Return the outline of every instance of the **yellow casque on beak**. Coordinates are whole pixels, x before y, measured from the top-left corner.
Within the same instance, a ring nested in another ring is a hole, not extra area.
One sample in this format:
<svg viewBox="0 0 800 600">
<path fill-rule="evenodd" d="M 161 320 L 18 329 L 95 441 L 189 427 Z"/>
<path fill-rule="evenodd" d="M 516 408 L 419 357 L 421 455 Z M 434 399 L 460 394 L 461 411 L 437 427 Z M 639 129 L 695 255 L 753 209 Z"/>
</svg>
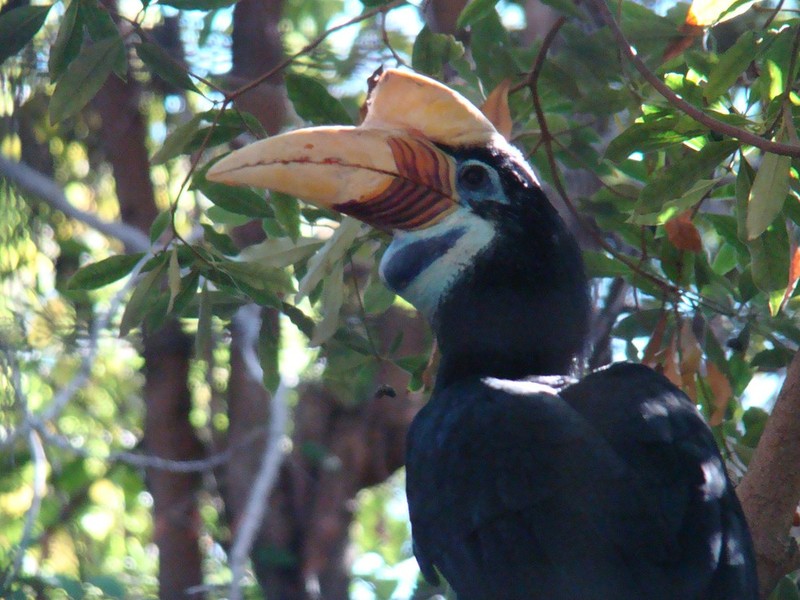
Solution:
<svg viewBox="0 0 800 600">
<path fill-rule="evenodd" d="M 390 69 L 382 74 L 370 95 L 367 116 L 359 127 L 317 127 L 298 130 L 259 141 L 232 153 L 215 164 L 207 173 L 208 180 L 234 185 L 248 185 L 271 189 L 296 196 L 316 206 L 333 209 L 384 230 L 412 230 L 426 228 L 438 222 L 456 208 L 455 160 L 435 144 L 451 146 L 484 145 L 499 135 L 492 124 L 470 103 L 456 92 L 429 78 Z"/>
</svg>

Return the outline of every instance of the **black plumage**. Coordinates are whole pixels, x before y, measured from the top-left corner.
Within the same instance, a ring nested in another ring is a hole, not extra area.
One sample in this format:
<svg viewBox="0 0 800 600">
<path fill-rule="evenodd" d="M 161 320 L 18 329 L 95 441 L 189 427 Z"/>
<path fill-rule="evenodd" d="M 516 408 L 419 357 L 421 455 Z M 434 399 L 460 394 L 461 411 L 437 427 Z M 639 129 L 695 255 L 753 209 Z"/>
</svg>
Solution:
<svg viewBox="0 0 800 600">
<path fill-rule="evenodd" d="M 666 379 L 642 365 L 617 364 L 576 381 L 552 376 L 567 374 L 584 341 L 588 310 L 586 284 L 578 246 L 536 183 L 502 150 L 453 153 L 459 162 L 477 158 L 499 174 L 505 192 L 502 202 L 488 197 L 472 210 L 497 224 L 497 235 L 442 297 L 433 322 L 442 356 L 435 392 L 413 423 L 408 437 L 407 489 L 416 555 L 427 579 L 437 581 L 437 568 L 463 600 L 504 599 L 577 599 L 750 600 L 758 597 L 751 542 L 745 521 L 711 432 L 690 400 Z"/>
</svg>

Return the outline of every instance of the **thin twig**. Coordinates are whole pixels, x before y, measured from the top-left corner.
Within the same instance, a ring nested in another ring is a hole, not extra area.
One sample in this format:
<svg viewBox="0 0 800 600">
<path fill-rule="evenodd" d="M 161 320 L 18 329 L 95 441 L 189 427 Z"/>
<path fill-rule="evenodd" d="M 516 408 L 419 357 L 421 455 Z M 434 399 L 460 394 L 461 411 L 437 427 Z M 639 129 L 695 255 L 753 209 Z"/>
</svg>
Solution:
<svg viewBox="0 0 800 600">
<path fill-rule="evenodd" d="M 288 415 L 288 389 L 282 380 L 272 397 L 270 415 L 269 437 L 264 449 L 261 465 L 255 479 L 244 510 L 240 519 L 229 555 L 229 564 L 232 576 L 229 592 L 230 600 L 241 600 L 242 596 L 240 583 L 244 575 L 245 566 L 256 535 L 268 511 L 269 497 L 278 477 L 280 466 L 284 458 L 284 439 Z"/>
<path fill-rule="evenodd" d="M 652 72 L 638 56 L 623 33 L 619 25 L 612 15 L 604 0 L 590 0 L 610 29 L 623 55 L 639 72 L 648 83 L 673 106 L 681 111 L 699 123 L 720 134 L 736 139 L 744 143 L 758 148 L 766 152 L 795 157 L 800 157 L 800 146 L 772 141 L 751 132 L 718 120 L 704 112 L 682 98 L 669 88 L 656 74 Z"/>
</svg>

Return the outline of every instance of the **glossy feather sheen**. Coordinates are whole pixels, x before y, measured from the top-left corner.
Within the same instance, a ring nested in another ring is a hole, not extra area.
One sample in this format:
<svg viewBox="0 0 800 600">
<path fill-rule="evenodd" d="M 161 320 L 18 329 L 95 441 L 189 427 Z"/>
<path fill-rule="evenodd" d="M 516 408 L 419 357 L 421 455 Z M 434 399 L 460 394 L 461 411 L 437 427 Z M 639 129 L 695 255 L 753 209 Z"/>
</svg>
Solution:
<svg viewBox="0 0 800 600">
<path fill-rule="evenodd" d="M 629 600 L 756 600 L 757 592 L 751 547 L 745 521 L 708 428 L 688 399 L 665 379 L 640 365 L 618 364 L 557 391 L 545 384 L 466 378 L 438 391 L 415 421 L 409 434 L 407 484 L 416 555 L 427 578 L 434 579 L 436 566 L 463 600 Z"/>
</svg>

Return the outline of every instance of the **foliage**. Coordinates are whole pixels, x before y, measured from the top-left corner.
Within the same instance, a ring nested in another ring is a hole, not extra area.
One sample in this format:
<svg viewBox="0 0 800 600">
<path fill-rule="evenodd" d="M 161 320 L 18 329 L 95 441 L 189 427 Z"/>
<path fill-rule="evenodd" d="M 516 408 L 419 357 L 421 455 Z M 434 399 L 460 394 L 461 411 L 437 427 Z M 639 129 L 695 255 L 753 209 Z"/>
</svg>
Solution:
<svg viewBox="0 0 800 600">
<path fill-rule="evenodd" d="M 73 0 L 48 6 L 25 6 L 0 13 L 5 115 L 24 113 L 38 141 L 48 147 L 54 175 L 71 200 L 105 216 L 115 214 L 110 173 L 96 154 L 90 101 L 108 78 L 162 79 L 183 96 L 182 110 L 170 112 L 166 99 L 152 92 L 144 101 L 151 121 L 153 171 L 163 211 L 150 230 L 151 252 L 123 255 L 115 243 L 35 202 L 25 203 L 12 185 L 2 185 L 0 343 L 3 352 L 0 511 L 15 518 L 0 525 L 0 589 L 21 595 L 30 590 L 62 588 L 70 596 L 149 594 L 154 587 L 148 497 L 137 471 L 117 455 L 142 437 L 136 354 L 91 325 L 129 291 L 117 328 L 123 338 L 143 326 L 155 329 L 175 315 L 197 330 L 198 357 L 207 357 L 217 334 L 238 307 L 252 301 L 277 309 L 320 349 L 328 380 L 353 391 L 381 361 L 391 361 L 414 373 L 414 387 L 421 387 L 428 354 L 400 356 L 400 339 L 378 344 L 370 316 L 401 302 L 382 289 L 373 266 L 385 248 L 386 236 L 281 195 L 266 202 L 260 193 L 209 183 L 204 170 L 239 136 L 262 137 L 264 130 L 254 117 L 232 107 L 243 89 L 227 92 L 202 63 L 183 64 L 158 45 L 148 29 L 173 9 L 207 11 L 206 24 L 227 11 L 228 0 L 172 0 L 161 5 L 144 2 L 136 15 L 117 14 L 95 0 Z M 630 64 L 609 27 L 594 27 L 589 11 L 570 2 L 546 2 L 566 17 L 551 30 L 560 40 L 556 51 L 546 39 L 527 44 L 523 32 L 504 23 L 497 1 L 474 0 L 457 21 L 470 32 L 469 38 L 400 27 L 383 35 L 378 24 L 400 4 L 365 3 L 365 13 L 345 30 L 356 32 L 345 53 L 327 35 L 341 3 L 294 2 L 287 9 L 285 84 L 299 118 L 311 124 L 356 123 L 366 75 L 383 62 L 401 61 L 422 72 L 444 78 L 477 104 L 506 78 L 512 81 L 513 138 L 591 243 L 585 257 L 601 310 L 611 311 L 615 354 L 657 366 L 699 403 L 737 473 L 745 468 L 764 423 L 757 408 L 744 409 L 742 396 L 753 381 L 784 368 L 800 341 L 795 287 L 800 273 L 797 239 L 800 223 L 798 53 L 800 21 L 794 11 L 758 7 L 716 26 L 735 6 L 712 6 L 700 22 L 687 20 L 687 5 L 672 6 L 665 16 L 630 0 L 615 4 L 615 15 L 639 56 L 673 96 L 658 93 Z M 209 401 L 214 377 L 197 367 L 194 422 L 211 434 L 219 423 Z M 48 413 L 59 391 L 82 372 L 81 353 L 95 349 L 88 383 L 56 412 Z M 240 252 L 230 230 L 254 218 L 260 221 L 267 240 Z M 20 134 L 8 129 L 0 140 L 4 153 L 19 159 Z M 38 451 L 46 446 L 46 496 L 37 488 Z M 202 512 L 207 530 L 215 535 L 219 516 L 210 499 Z M 409 557 L 393 524 L 391 562 Z M 36 498 L 42 502 L 32 529 L 26 532 L 23 518 Z M 718 124 L 702 123 L 679 107 L 676 96 Z M 592 181 L 581 189 L 569 184 L 580 172 Z M 14 567 L 19 541 L 25 541 L 25 560 Z M 380 520 L 373 505 L 360 524 Z M 47 417 L 47 428 L 31 428 L 31 419 Z M 354 276 L 355 265 L 366 265 L 367 280 Z M 369 536 L 359 535 L 364 551 L 376 544 Z"/>
</svg>

